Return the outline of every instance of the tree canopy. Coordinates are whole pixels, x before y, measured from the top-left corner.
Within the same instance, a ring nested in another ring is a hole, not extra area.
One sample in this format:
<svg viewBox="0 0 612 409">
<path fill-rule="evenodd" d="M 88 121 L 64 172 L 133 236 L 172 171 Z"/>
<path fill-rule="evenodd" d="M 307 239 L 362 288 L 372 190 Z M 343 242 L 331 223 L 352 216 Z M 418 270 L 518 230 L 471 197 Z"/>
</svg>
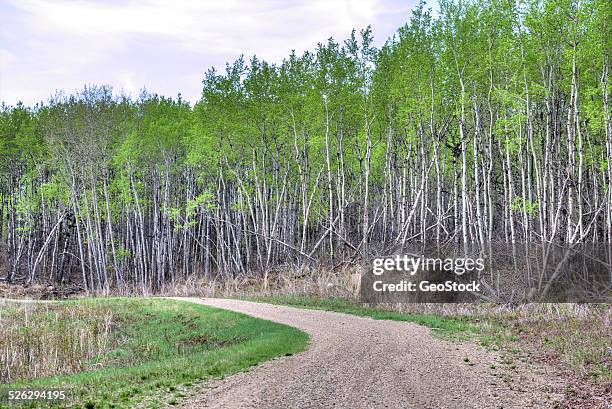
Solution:
<svg viewBox="0 0 612 409">
<path fill-rule="evenodd" d="M 330 38 L 303 55 L 291 54 L 278 64 L 252 57 L 228 63 L 223 73 L 211 68 L 203 77 L 201 98 L 193 107 L 184 100 L 143 93 L 136 101 L 116 95 L 106 86 L 88 86 L 73 96 L 58 95 L 47 104 L 28 107 L 21 104 L 0 107 L 0 238 L 8 244 L 11 265 L 5 276 L 10 280 L 46 278 L 60 282 L 77 280 L 89 290 L 103 290 L 118 284 L 151 289 L 194 275 L 210 277 L 322 261 L 334 264 L 408 245 L 434 243 L 480 250 L 495 242 L 612 242 L 612 129 L 609 87 L 612 3 L 605 0 L 497 0 L 475 1 L 441 0 L 437 17 L 421 2 L 406 24 L 379 49 L 374 47 L 371 27 L 355 32 L 343 43 Z"/>
</svg>

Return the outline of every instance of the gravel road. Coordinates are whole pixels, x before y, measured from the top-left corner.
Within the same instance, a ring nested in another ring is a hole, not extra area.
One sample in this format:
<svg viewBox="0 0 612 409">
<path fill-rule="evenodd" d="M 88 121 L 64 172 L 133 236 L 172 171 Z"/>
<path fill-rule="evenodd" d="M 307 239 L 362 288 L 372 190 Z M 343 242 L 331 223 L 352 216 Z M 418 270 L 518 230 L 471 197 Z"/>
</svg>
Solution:
<svg viewBox="0 0 612 409">
<path fill-rule="evenodd" d="M 386 408 L 418 409 L 551 408 L 560 397 L 559 390 L 562 385 L 549 368 L 528 365 L 518 361 L 504 364 L 498 354 L 473 344 L 444 341 L 432 336 L 428 328 L 410 323 L 370 319 L 338 313 L 226 299 L 181 299 L 234 311 L 296 327 L 310 334 L 311 343 L 305 352 L 293 356 L 278 358 L 259 365 L 249 371 L 207 383 L 178 406 L 184 408 L 261 408 L 265 409 L 348 408 L 353 409 Z"/>
</svg>

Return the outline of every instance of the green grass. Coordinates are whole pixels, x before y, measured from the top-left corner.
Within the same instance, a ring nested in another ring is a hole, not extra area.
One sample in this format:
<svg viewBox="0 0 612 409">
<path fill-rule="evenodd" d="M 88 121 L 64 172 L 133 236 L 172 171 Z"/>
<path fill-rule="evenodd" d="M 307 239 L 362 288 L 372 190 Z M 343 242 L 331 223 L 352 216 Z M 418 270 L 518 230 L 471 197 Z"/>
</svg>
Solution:
<svg viewBox="0 0 612 409">
<path fill-rule="evenodd" d="M 442 338 L 460 340 L 471 339 L 482 333 L 479 325 L 469 318 L 463 317 L 445 317 L 440 315 L 404 313 L 378 307 L 366 306 L 355 301 L 341 298 L 324 298 L 301 296 L 256 296 L 245 298 L 252 301 L 306 308 L 338 312 L 381 320 L 389 320 L 411 322 L 431 328 L 434 334 Z"/>
<path fill-rule="evenodd" d="M 291 327 L 223 310 L 187 302 L 159 299 L 145 299 L 107 298 L 64 302 L 84 304 L 93 309 L 111 305 L 120 323 L 116 330 L 117 343 L 113 349 L 95 358 L 102 368 L 70 375 L 53 376 L 27 381 L 21 381 L 2 386 L 2 388 L 69 388 L 75 408 L 128 408 L 144 402 L 144 407 L 158 407 L 172 401 L 177 401 L 189 386 L 211 377 L 219 377 L 240 371 L 265 360 L 302 351 L 308 343 L 308 335 Z"/>
</svg>

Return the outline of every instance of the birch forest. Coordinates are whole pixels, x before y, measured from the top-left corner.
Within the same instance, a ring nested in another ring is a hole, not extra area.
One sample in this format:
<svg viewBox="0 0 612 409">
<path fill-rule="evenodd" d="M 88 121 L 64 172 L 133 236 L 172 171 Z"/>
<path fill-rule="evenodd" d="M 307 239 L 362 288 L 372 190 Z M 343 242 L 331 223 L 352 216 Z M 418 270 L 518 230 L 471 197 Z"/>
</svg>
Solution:
<svg viewBox="0 0 612 409">
<path fill-rule="evenodd" d="M 324 265 L 331 269 L 409 246 L 438 245 L 479 252 L 507 243 L 612 243 L 612 124 L 610 110 L 610 55 L 612 48 L 612 3 L 608 0 L 492 0 L 480 1 L 440 0 L 434 14 L 424 3 L 414 9 L 406 24 L 380 47 L 373 47 L 373 27 L 355 31 L 347 40 L 327 39 L 303 54 L 291 53 L 281 62 L 267 62 L 255 57 L 241 57 L 221 70 L 203 72 L 201 99 L 196 104 L 143 91 L 138 98 L 128 98 L 105 86 L 88 85 L 73 96 L 58 92 L 49 102 L 30 107 L 20 104 L 0 107 L 0 252 L 4 254 L 0 280 L 23 283 L 76 283 L 89 292 L 104 292 L 123 285 L 148 291 L 193 277 L 215 278 Z"/>
</svg>

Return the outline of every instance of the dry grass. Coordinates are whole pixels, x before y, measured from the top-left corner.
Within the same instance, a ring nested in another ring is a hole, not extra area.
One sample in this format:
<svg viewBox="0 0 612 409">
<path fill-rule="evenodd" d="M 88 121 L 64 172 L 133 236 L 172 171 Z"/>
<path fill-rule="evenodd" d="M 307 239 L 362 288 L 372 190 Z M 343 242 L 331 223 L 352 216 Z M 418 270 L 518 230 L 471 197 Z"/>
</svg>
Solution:
<svg viewBox="0 0 612 409">
<path fill-rule="evenodd" d="M 265 274 L 241 275 L 232 278 L 220 277 L 214 279 L 190 278 L 183 282 L 167 285 L 160 290 L 160 294 L 175 296 L 198 296 L 223 297 L 261 295 L 269 296 L 282 295 L 328 297 L 355 299 L 359 296 L 360 272 L 358 268 L 343 268 L 333 272 L 330 268 L 323 266 L 315 268 L 304 268 L 296 269 L 291 266 L 284 268 L 278 268 Z"/>
<path fill-rule="evenodd" d="M 94 359 L 113 347 L 115 343 L 112 331 L 114 316 L 111 308 L 93 308 L 78 304 L 26 303 L 0 303 L 0 382 L 8 382 L 25 379 L 30 379 L 53 375 L 75 373 L 98 366 Z"/>
</svg>

